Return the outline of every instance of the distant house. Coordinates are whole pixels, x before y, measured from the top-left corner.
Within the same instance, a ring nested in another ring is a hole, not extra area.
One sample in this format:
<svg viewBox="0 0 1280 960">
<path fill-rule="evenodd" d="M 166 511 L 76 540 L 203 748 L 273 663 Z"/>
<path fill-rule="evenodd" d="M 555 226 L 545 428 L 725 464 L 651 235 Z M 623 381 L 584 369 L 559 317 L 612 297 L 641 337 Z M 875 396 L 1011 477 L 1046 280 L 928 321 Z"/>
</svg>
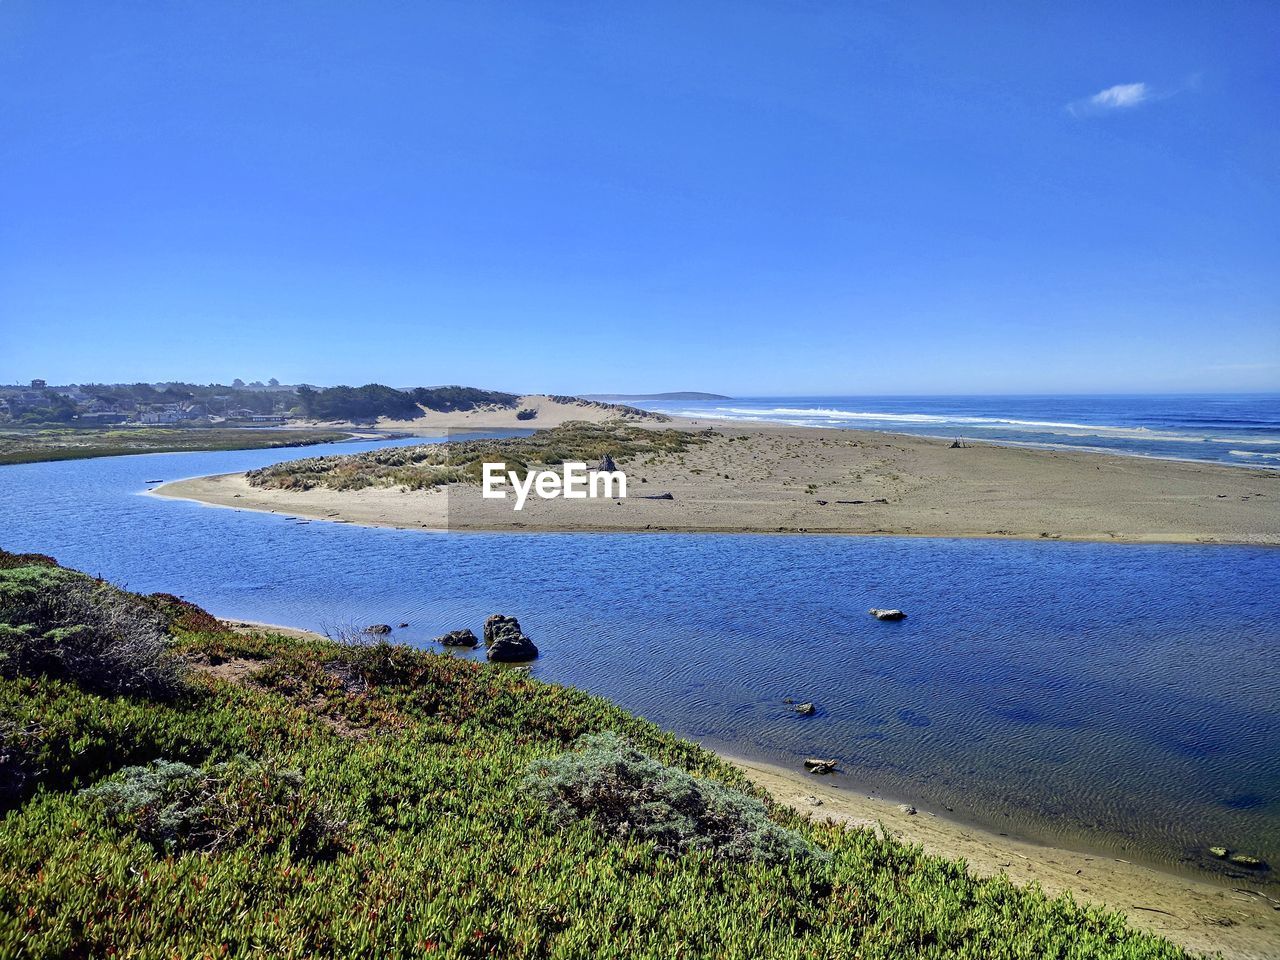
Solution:
<svg viewBox="0 0 1280 960">
<path fill-rule="evenodd" d="M 139 414 L 137 418 L 138 422 L 145 424 L 172 424 L 180 422 L 183 416 L 179 412 L 163 410 L 148 410 Z"/>
<path fill-rule="evenodd" d="M 77 418 L 80 422 L 92 425 L 115 424 L 125 422 L 128 418 L 127 414 L 109 411 L 99 411 L 97 412 L 86 412 L 79 414 Z"/>
<path fill-rule="evenodd" d="M 45 379 L 32 379 L 30 382 L 30 389 L 40 391 L 47 389 L 47 385 Z"/>
</svg>

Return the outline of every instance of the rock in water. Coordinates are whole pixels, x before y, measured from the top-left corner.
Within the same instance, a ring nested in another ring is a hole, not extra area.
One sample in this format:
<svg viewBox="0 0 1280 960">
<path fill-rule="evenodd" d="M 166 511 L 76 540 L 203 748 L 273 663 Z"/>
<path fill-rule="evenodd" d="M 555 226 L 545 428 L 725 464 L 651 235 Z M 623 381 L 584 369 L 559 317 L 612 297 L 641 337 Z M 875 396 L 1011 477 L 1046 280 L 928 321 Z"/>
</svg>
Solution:
<svg viewBox="0 0 1280 960">
<path fill-rule="evenodd" d="M 1261 859 L 1257 857 L 1241 853 L 1237 853 L 1230 856 L 1229 860 L 1232 864 L 1249 869 L 1258 870 L 1266 869 L 1266 863 Z"/>
<path fill-rule="evenodd" d="M 804 766 L 809 772 L 817 774 L 825 774 L 833 772 L 837 765 L 837 760 L 833 759 L 809 758 L 804 761 Z"/>
<path fill-rule="evenodd" d="M 898 621 L 906 618 L 906 614 L 902 610 L 896 609 L 883 609 L 871 608 L 868 613 L 880 621 Z"/>
<path fill-rule="evenodd" d="M 804 715 L 813 715 L 816 709 L 813 703 L 801 703 L 794 706 L 794 711 L 799 714 Z"/>
<path fill-rule="evenodd" d="M 1208 848 L 1209 853 L 1216 858 L 1221 859 L 1225 859 L 1228 855 L 1229 851 L 1228 848 L 1221 846 L 1213 846 Z"/>
<path fill-rule="evenodd" d="M 495 613 L 487 619 L 484 625 L 484 640 L 489 660 L 495 662 L 515 662 L 531 660 L 538 656 L 538 648 L 523 632 L 516 618 Z"/>
<path fill-rule="evenodd" d="M 366 627 L 364 632 L 373 635 L 385 635 L 392 632 L 392 627 L 388 624 L 377 624 Z"/>
<path fill-rule="evenodd" d="M 483 628 L 483 639 L 486 646 L 490 646 L 501 636 L 510 633 L 521 634 L 520 624 L 516 618 L 500 614 L 493 614 L 486 619 Z"/>
<path fill-rule="evenodd" d="M 435 640 L 446 647 L 462 647 L 473 648 L 478 645 L 479 640 L 471 629 L 465 628 L 446 633 Z"/>
</svg>

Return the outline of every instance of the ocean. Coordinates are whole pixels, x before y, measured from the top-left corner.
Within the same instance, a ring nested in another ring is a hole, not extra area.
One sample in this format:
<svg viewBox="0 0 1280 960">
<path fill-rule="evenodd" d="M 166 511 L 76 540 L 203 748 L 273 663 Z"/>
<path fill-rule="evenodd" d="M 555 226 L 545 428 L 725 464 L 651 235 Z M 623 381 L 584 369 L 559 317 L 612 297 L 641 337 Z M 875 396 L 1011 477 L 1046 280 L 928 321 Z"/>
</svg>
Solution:
<svg viewBox="0 0 1280 960">
<path fill-rule="evenodd" d="M 1188 394 L 1155 396 L 850 396 L 756 397 L 727 400 L 637 403 L 646 409 L 687 417 L 783 423 L 792 425 L 876 430 L 952 439 L 1045 447 L 1062 447 L 1150 457 L 1208 461 L 1252 467 L 1280 468 L 1280 394 Z"/>
</svg>

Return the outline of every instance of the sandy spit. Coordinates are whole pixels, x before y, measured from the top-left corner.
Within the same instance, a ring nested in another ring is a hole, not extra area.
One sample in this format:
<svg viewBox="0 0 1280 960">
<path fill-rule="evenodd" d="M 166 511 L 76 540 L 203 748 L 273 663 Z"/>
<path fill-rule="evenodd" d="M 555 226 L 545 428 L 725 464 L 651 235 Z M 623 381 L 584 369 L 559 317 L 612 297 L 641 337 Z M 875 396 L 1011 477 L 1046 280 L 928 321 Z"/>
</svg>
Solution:
<svg viewBox="0 0 1280 960">
<path fill-rule="evenodd" d="M 460 485 L 424 493 L 381 488 L 344 492 L 321 489 L 293 493 L 252 487 L 238 474 L 179 481 L 157 488 L 158 495 L 299 517 L 428 530 L 828 533 L 1172 543 L 1280 544 L 1280 471 L 1071 451 L 978 445 L 953 450 L 945 440 L 859 431 L 718 424 L 715 438 L 679 457 L 620 463 L 629 480 L 625 500 L 528 500 L 521 512 L 512 510 L 513 500 L 482 500 L 478 486 Z M 647 499 L 668 492 L 672 499 Z"/>
</svg>

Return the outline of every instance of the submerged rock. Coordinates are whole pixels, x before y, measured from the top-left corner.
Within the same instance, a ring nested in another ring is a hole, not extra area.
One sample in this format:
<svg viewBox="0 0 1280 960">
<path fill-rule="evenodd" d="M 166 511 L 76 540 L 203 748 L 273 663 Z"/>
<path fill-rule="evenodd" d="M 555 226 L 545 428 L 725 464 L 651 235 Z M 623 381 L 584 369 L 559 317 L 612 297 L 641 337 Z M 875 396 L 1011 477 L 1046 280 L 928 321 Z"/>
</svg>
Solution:
<svg viewBox="0 0 1280 960">
<path fill-rule="evenodd" d="M 479 640 L 469 627 L 449 632 L 437 638 L 436 641 L 447 647 L 461 647 L 474 648 L 479 644 Z"/>
<path fill-rule="evenodd" d="M 906 614 L 902 610 L 896 609 L 885 609 L 871 608 L 868 613 L 880 621 L 896 621 L 906 619 Z"/>
<path fill-rule="evenodd" d="M 488 659 L 494 662 L 515 662 L 531 660 L 538 656 L 538 647 L 523 633 L 517 618 L 495 613 L 485 621 L 483 633 Z"/>
<path fill-rule="evenodd" d="M 1229 859 L 1232 864 L 1249 869 L 1258 870 L 1265 869 L 1267 865 L 1263 860 L 1257 857 L 1240 853 L 1231 855 Z"/>
<path fill-rule="evenodd" d="M 804 762 L 804 766 L 809 772 L 817 774 L 827 774 L 833 772 L 837 765 L 837 759 L 807 758 Z"/>
<path fill-rule="evenodd" d="M 385 635 L 392 632 L 392 627 L 388 624 L 375 624 L 365 628 L 364 632 L 373 635 Z"/>
<path fill-rule="evenodd" d="M 1213 846 L 1208 848 L 1208 852 L 1214 857 L 1220 859 L 1225 859 L 1228 855 L 1229 851 L 1228 848 L 1221 846 Z"/>
</svg>

